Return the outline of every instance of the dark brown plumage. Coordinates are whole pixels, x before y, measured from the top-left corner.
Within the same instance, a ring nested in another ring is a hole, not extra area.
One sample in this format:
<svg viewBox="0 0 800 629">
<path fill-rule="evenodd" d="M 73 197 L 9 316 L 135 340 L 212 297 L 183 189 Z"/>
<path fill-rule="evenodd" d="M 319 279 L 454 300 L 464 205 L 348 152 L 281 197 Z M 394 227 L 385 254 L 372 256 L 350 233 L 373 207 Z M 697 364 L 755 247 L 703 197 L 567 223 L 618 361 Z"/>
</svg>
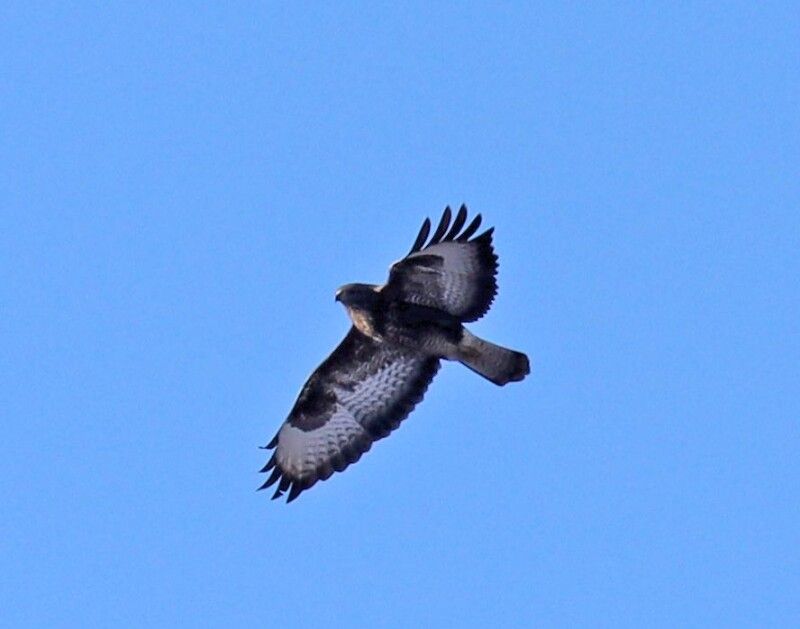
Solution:
<svg viewBox="0 0 800 629">
<path fill-rule="evenodd" d="M 278 484 L 273 499 L 287 492 L 289 503 L 306 489 L 357 461 L 373 442 L 390 434 L 421 400 L 443 359 L 458 361 L 498 385 L 523 379 L 530 371 L 526 355 L 498 346 L 472 335 L 462 324 L 478 319 L 488 311 L 497 292 L 497 259 L 492 246 L 492 228 L 473 238 L 482 220 L 478 214 L 464 230 L 468 210 L 462 205 L 454 220 L 448 206 L 430 240 L 431 221 L 426 218 L 408 255 L 392 265 L 386 285 L 347 284 L 338 290 L 335 298 L 345 306 L 353 324 L 345 339 L 308 379 L 285 423 L 266 447 L 275 451 L 261 472 L 271 472 L 261 489 Z"/>
</svg>

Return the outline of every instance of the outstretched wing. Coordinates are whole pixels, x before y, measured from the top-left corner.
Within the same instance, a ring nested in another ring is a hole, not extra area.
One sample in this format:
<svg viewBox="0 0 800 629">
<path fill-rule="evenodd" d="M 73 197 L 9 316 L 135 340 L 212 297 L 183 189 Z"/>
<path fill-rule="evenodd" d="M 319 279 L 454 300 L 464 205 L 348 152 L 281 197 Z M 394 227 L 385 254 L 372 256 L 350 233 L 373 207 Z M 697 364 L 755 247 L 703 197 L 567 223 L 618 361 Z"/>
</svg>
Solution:
<svg viewBox="0 0 800 629">
<path fill-rule="evenodd" d="M 273 471 L 261 489 L 279 482 L 273 500 L 289 490 L 288 502 L 292 501 L 305 489 L 356 462 L 373 442 L 390 434 L 420 401 L 439 367 L 439 360 L 400 348 L 386 346 L 366 336 L 353 327 L 342 342 L 311 376 L 304 386 L 287 420 L 267 447 L 276 450 L 261 472 Z"/>
<path fill-rule="evenodd" d="M 479 213 L 462 232 L 467 216 L 466 206 L 462 205 L 450 227 L 451 209 L 447 207 L 434 234 L 426 244 L 431 226 L 430 220 L 426 218 L 414 244 L 406 257 L 392 265 L 388 281 L 383 290 L 393 299 L 440 309 L 464 322 L 476 321 L 487 312 L 497 292 L 496 275 L 498 264 L 492 245 L 493 228 L 470 240 L 471 236 L 476 232 L 482 220 Z"/>
</svg>

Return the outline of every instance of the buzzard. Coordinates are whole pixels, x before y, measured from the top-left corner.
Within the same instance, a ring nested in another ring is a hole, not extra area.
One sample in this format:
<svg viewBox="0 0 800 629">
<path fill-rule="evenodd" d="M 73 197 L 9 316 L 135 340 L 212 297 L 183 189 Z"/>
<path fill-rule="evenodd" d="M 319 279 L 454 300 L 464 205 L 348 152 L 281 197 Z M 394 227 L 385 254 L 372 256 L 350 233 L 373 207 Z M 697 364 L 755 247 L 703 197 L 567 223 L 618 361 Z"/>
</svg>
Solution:
<svg viewBox="0 0 800 629">
<path fill-rule="evenodd" d="M 290 414 L 266 448 L 275 450 L 261 472 L 272 472 L 260 490 L 278 483 L 273 500 L 288 492 L 289 503 L 303 491 L 357 461 L 375 441 L 389 435 L 421 400 L 443 359 L 457 361 L 499 386 L 522 379 L 530 372 L 527 355 L 495 345 L 470 333 L 462 324 L 480 319 L 489 309 L 497 291 L 496 275 L 498 264 L 492 245 L 493 227 L 474 237 L 482 221 L 479 213 L 465 229 L 467 210 L 463 204 L 451 224 L 452 213 L 448 206 L 430 240 L 431 221 L 426 218 L 408 255 L 392 265 L 385 285 L 347 284 L 338 289 L 334 299 L 344 305 L 353 325 L 339 346 L 312 374 L 303 387 Z"/>
</svg>

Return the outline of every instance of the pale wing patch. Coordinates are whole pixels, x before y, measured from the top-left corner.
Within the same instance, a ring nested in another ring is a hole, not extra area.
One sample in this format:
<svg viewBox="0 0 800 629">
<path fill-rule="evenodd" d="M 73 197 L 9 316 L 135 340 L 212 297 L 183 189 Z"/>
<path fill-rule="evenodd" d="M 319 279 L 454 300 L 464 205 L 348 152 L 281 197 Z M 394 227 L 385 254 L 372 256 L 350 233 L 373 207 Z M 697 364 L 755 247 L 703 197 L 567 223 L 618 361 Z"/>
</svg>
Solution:
<svg viewBox="0 0 800 629">
<path fill-rule="evenodd" d="M 279 433 L 276 461 L 285 472 L 302 480 L 319 471 L 319 477 L 325 478 L 329 477 L 335 467 L 331 464 L 325 471 L 326 463 L 333 461 L 340 453 L 351 445 L 367 438 L 365 430 L 345 408 L 338 405 L 331 418 L 321 427 L 307 432 L 288 423 L 284 424 Z"/>
<path fill-rule="evenodd" d="M 408 256 L 408 259 L 413 259 L 428 255 L 435 255 L 443 260 L 442 272 L 447 273 L 468 274 L 482 271 L 479 255 L 478 248 L 470 243 L 462 243 L 449 241 L 441 243 L 431 246 L 420 252 L 416 252 Z"/>
</svg>

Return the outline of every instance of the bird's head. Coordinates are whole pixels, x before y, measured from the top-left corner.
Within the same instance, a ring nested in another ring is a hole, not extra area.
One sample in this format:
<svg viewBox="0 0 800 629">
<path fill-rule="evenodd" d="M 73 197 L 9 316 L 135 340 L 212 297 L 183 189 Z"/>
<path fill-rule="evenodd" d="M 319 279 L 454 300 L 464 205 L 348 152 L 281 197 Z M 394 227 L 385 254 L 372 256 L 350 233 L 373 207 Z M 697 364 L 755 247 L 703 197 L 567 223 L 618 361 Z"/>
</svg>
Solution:
<svg viewBox="0 0 800 629">
<path fill-rule="evenodd" d="M 378 298 L 377 286 L 368 284 L 361 284 L 355 283 L 353 284 L 347 284 L 339 288 L 335 294 L 335 300 L 340 302 L 348 308 L 352 307 L 356 308 L 367 309 L 374 305 Z"/>
</svg>

